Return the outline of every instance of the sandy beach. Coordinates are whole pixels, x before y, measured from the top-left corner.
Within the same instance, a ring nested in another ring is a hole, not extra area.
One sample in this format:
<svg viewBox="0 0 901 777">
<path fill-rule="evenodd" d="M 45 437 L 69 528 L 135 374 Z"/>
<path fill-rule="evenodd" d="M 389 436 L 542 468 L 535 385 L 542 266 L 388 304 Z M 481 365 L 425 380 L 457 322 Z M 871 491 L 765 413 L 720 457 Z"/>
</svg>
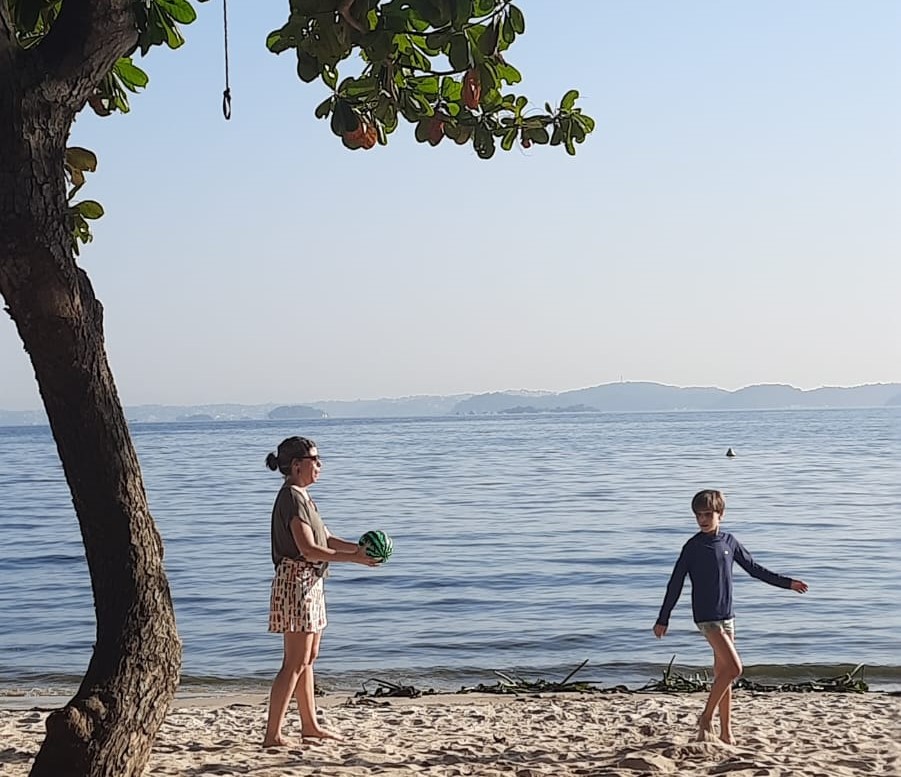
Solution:
<svg viewBox="0 0 901 777">
<path fill-rule="evenodd" d="M 346 737 L 343 742 L 306 740 L 292 748 L 264 750 L 260 745 L 266 709 L 263 696 L 178 700 L 159 734 L 147 772 L 151 775 L 253 775 L 260 777 L 291 775 L 326 775 L 361 777 L 367 775 L 515 775 L 519 777 L 579 775 L 630 777 L 638 775 L 731 775 L 738 777 L 901 775 L 901 697 L 883 694 L 783 693 L 735 693 L 734 726 L 738 744 L 693 741 L 694 728 L 704 697 L 696 694 L 532 695 L 524 696 L 442 695 L 411 699 L 356 699 L 338 694 L 319 699 L 330 728 Z M 0 773 L 14 777 L 24 776 L 43 736 L 46 709 L 0 709 Z M 286 735 L 297 730 L 297 715 L 292 708 Z"/>
</svg>

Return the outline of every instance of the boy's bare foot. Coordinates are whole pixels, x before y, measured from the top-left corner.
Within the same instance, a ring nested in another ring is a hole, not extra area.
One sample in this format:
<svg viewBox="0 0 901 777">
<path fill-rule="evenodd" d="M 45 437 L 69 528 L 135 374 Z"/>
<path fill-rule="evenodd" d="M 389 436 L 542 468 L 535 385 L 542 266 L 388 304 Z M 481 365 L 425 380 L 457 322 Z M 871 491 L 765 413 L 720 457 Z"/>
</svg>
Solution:
<svg viewBox="0 0 901 777">
<path fill-rule="evenodd" d="M 329 739 L 337 741 L 344 741 L 344 738 L 340 735 L 322 728 L 318 727 L 301 731 L 302 737 L 306 738 Z"/>
<path fill-rule="evenodd" d="M 699 720 L 699 726 L 698 730 L 697 741 L 709 741 L 716 738 L 713 729 L 712 720 L 705 720 L 702 716 Z"/>
<path fill-rule="evenodd" d="M 736 743 L 734 738 L 731 732 L 721 732 L 720 736 L 720 740 L 725 743 L 730 745 L 734 745 Z"/>
</svg>

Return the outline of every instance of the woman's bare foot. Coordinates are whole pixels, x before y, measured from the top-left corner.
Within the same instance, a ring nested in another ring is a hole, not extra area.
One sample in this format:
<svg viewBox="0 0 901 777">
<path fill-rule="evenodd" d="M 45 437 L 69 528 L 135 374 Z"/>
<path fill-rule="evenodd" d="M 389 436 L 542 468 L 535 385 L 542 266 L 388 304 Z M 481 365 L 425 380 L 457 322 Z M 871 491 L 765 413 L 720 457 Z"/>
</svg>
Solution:
<svg viewBox="0 0 901 777">
<path fill-rule="evenodd" d="M 338 734 L 319 727 L 307 729 L 301 731 L 302 737 L 306 738 L 329 739 L 337 741 L 343 741 L 344 738 Z"/>
<path fill-rule="evenodd" d="M 735 740 L 731 732 L 722 732 L 719 737 L 721 741 L 727 744 L 732 745 L 736 744 Z"/>
<path fill-rule="evenodd" d="M 264 740 L 262 746 L 264 749 L 280 747 L 294 747 L 298 744 L 292 740 L 287 739 L 279 733 L 279 735 L 272 737 L 267 736 Z"/>
</svg>

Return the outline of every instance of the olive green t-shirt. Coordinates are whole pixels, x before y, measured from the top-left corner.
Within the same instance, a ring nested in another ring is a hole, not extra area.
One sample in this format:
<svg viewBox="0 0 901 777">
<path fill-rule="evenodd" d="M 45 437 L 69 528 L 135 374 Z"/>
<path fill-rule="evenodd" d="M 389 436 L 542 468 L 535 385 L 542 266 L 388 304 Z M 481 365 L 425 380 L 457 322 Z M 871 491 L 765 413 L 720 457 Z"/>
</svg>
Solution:
<svg viewBox="0 0 901 777">
<path fill-rule="evenodd" d="M 302 559 L 303 555 L 297 547 L 290 529 L 291 520 L 297 518 L 311 527 L 315 542 L 323 547 L 327 546 L 329 533 L 312 499 L 300 487 L 285 485 L 280 489 L 274 504 L 272 513 L 271 542 L 272 557 L 275 567 L 283 558 Z M 319 574 L 324 575 L 328 562 L 320 562 Z"/>
</svg>

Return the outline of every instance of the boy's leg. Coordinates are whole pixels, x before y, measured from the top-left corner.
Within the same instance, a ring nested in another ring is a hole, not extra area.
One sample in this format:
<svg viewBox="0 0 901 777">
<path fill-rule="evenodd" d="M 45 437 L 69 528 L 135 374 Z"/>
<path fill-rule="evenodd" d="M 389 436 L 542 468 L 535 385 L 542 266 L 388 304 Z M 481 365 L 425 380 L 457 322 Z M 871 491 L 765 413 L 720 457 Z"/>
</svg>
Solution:
<svg viewBox="0 0 901 777">
<path fill-rule="evenodd" d="M 309 656 L 314 635 L 306 632 L 285 632 L 283 636 L 284 640 L 284 655 L 282 665 L 275 679 L 271 690 L 267 726 L 263 747 L 284 746 L 291 743 L 282 736 L 281 729 L 289 702 L 309 661 Z"/>
<path fill-rule="evenodd" d="M 731 693 L 731 685 L 734 680 L 741 675 L 742 667 L 740 658 L 735 649 L 732 639 L 722 630 L 711 630 L 704 633 L 713 650 L 714 656 L 714 681 L 705 707 L 699 721 L 699 739 L 706 739 L 712 732 L 712 722 L 714 714 L 727 693 Z"/>
<path fill-rule="evenodd" d="M 732 684 L 730 683 L 719 704 L 718 709 L 720 720 L 720 739 L 727 744 L 734 744 L 734 740 L 731 729 Z M 735 637 L 728 632 L 725 632 L 726 636 L 734 643 Z M 717 668 L 715 663 L 714 668 L 714 676 L 718 673 Z"/>
</svg>

